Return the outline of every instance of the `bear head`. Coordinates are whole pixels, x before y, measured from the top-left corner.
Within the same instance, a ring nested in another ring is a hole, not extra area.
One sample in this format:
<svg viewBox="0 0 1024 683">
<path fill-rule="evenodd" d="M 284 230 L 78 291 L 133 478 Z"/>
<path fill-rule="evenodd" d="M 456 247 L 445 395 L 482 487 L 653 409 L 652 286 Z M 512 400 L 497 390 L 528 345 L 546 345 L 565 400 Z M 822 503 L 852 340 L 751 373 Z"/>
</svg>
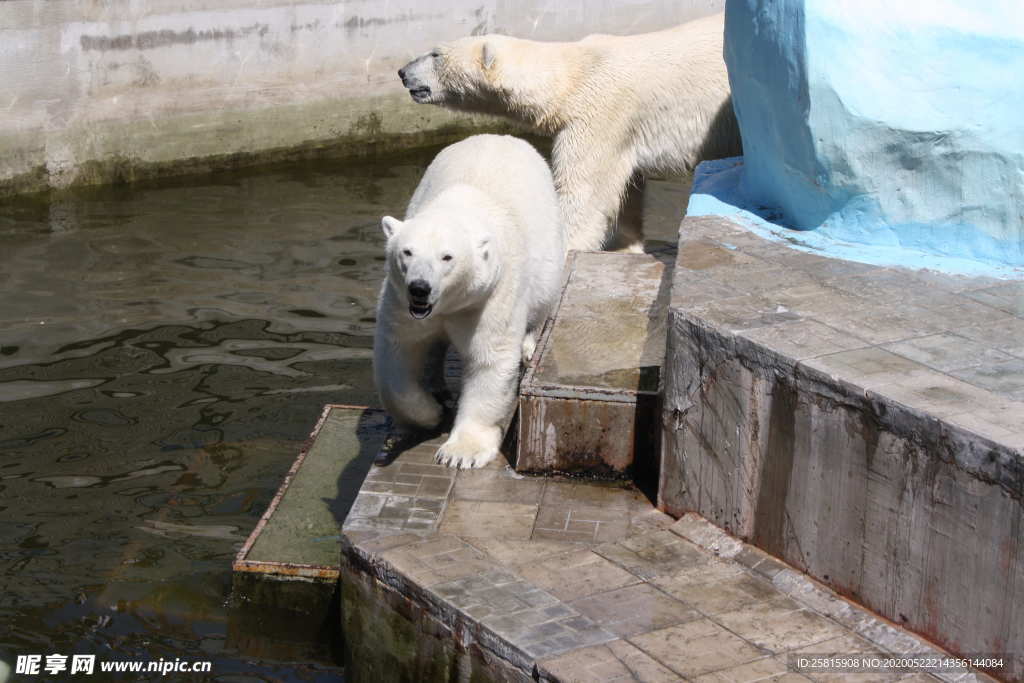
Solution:
<svg viewBox="0 0 1024 683">
<path fill-rule="evenodd" d="M 443 44 L 409 62 L 397 72 L 415 102 L 453 106 L 469 98 L 482 95 L 489 90 L 490 75 L 496 56 L 496 46 L 479 37 L 470 37 Z"/>
<path fill-rule="evenodd" d="M 552 63 L 557 61 L 554 51 L 559 44 L 523 40 L 506 36 L 490 34 L 481 36 L 471 36 L 442 44 L 408 63 L 398 71 L 399 77 L 415 102 L 433 104 L 460 110 L 524 118 L 543 128 L 549 128 L 544 120 L 557 115 L 558 100 L 567 84 L 564 74 Z"/>
<path fill-rule="evenodd" d="M 382 220 L 382 227 L 387 239 L 387 279 L 397 299 L 407 304 L 410 315 L 419 321 L 433 314 L 453 313 L 478 304 L 485 300 L 496 282 L 500 268 L 491 248 L 491 237 L 469 213 L 465 215 L 429 216 L 417 216 L 404 222 L 387 215 Z"/>
</svg>

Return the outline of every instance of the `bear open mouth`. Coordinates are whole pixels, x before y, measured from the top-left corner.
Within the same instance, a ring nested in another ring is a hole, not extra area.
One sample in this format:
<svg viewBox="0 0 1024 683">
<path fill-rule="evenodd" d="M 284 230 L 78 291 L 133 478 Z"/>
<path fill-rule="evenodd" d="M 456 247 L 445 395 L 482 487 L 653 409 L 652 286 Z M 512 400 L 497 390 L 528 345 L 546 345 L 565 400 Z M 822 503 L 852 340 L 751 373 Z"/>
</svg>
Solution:
<svg viewBox="0 0 1024 683">
<path fill-rule="evenodd" d="M 416 319 L 423 319 L 431 314 L 433 306 L 429 304 L 418 304 L 412 303 L 409 307 L 410 314 Z"/>
<path fill-rule="evenodd" d="M 413 100 L 417 102 L 422 102 L 428 99 L 431 94 L 431 89 L 426 86 L 419 86 L 410 89 L 409 91 Z"/>
</svg>

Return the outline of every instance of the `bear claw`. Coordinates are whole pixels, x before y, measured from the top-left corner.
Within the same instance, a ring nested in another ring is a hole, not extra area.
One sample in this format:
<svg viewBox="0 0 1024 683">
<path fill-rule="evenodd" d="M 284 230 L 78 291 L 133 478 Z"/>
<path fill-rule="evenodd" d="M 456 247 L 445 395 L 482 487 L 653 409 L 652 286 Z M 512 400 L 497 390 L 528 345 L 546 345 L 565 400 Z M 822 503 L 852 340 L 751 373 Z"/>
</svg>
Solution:
<svg viewBox="0 0 1024 683">
<path fill-rule="evenodd" d="M 450 439 L 437 449 L 435 456 L 435 461 L 443 465 L 459 469 L 470 469 L 483 467 L 494 459 L 497 454 L 496 450 L 482 447 L 478 444 L 467 443 L 466 440 L 454 440 Z"/>
</svg>

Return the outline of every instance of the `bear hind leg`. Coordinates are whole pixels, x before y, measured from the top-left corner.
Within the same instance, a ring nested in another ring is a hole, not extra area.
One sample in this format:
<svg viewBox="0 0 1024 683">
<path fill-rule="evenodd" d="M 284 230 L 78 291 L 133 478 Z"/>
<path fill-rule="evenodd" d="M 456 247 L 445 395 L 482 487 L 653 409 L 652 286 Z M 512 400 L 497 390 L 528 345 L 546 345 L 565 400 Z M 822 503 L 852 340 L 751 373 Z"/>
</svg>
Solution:
<svg viewBox="0 0 1024 683">
<path fill-rule="evenodd" d="M 605 249 L 611 241 L 629 181 L 634 175 L 635 164 L 632 155 L 622 152 L 629 147 L 624 144 L 616 144 L 616 136 L 610 134 L 609 139 L 598 139 L 595 133 L 567 129 L 558 135 L 553 152 L 553 167 L 563 220 L 565 224 L 569 250 L 590 251 Z M 640 238 L 634 235 L 633 243 Z"/>
<path fill-rule="evenodd" d="M 431 430 L 438 427 L 443 417 L 443 407 L 423 382 L 428 374 L 426 364 L 436 360 L 436 349 L 430 344 L 402 345 L 383 339 L 378 334 L 378 341 L 375 345 L 374 369 L 376 382 L 382 403 L 400 431 Z"/>
<path fill-rule="evenodd" d="M 643 236 L 643 210 L 646 182 L 643 176 L 638 174 L 632 180 L 625 189 L 625 198 L 620 209 L 615 227 L 615 231 L 607 247 L 608 251 L 616 251 L 624 253 L 644 253 Z"/>
</svg>

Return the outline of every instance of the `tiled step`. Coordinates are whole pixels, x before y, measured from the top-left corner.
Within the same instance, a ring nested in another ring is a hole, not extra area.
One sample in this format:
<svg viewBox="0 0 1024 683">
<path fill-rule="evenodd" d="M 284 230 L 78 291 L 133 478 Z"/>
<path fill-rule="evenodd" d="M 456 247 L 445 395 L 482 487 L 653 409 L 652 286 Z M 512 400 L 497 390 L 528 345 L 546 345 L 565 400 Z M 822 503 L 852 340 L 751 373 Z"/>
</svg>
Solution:
<svg viewBox="0 0 1024 683">
<path fill-rule="evenodd" d="M 755 234 L 741 218 L 685 217 L 672 284 L 664 377 L 663 442 L 659 505 L 673 514 L 693 511 L 895 621 L 961 653 L 998 653 L 1013 661 L 1011 680 L 1024 681 L 1024 370 L 1024 284 L 842 261 Z"/>
<path fill-rule="evenodd" d="M 346 679 L 352 681 L 442 680 L 557 681 L 663 681 L 846 680 L 831 670 L 797 671 L 800 655 L 913 655 L 942 659 L 945 653 L 851 603 L 752 546 L 744 545 L 693 514 L 676 521 L 660 512 L 641 494 L 625 485 L 585 483 L 553 477 L 523 477 L 501 462 L 481 470 L 452 470 L 432 463 L 433 442 L 402 452 L 391 464 L 371 471 L 344 524 L 341 567 L 343 631 L 346 643 Z M 943 680 L 976 680 L 979 675 L 946 669 Z M 904 674 L 876 674 L 849 680 L 897 680 Z M 931 674 L 919 673 L 905 680 L 937 680 Z"/>
<path fill-rule="evenodd" d="M 548 324 L 520 386 L 517 471 L 534 473 L 555 472 L 622 477 L 637 467 L 657 470 L 653 461 L 658 452 L 659 379 L 665 345 L 665 313 L 668 294 L 665 264 L 650 255 L 600 252 L 572 252 L 567 268 L 568 274 L 559 304 Z"/>
</svg>

